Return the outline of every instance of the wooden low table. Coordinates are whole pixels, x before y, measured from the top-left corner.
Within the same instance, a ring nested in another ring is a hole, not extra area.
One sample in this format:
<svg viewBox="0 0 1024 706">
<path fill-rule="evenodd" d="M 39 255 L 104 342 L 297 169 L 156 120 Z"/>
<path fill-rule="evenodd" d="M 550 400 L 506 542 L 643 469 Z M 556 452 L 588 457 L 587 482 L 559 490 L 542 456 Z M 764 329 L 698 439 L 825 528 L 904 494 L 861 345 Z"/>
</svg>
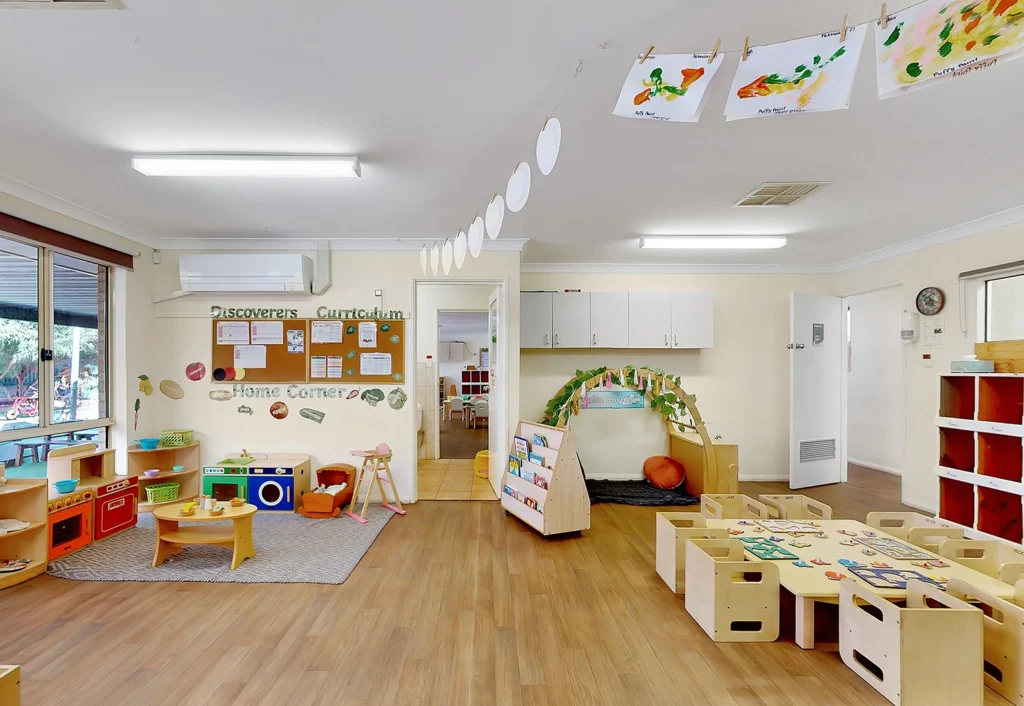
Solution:
<svg viewBox="0 0 1024 706">
<path fill-rule="evenodd" d="M 797 645 L 805 649 L 814 649 L 814 603 L 819 602 L 837 604 L 839 597 L 839 582 L 826 578 L 825 571 L 841 572 L 867 590 L 889 601 L 901 601 L 906 599 L 906 589 L 874 588 L 838 563 L 839 558 L 854 560 L 868 566 L 874 561 L 881 561 L 893 568 L 916 571 L 926 576 L 940 576 L 946 578 L 957 578 L 1000 598 L 1014 601 L 1014 587 L 960 564 L 917 547 L 912 547 L 929 555 L 932 559 L 944 561 L 949 567 L 927 569 L 913 565 L 910 560 L 894 559 L 879 552 L 869 557 L 863 553 L 864 545 L 846 546 L 839 543 L 854 537 L 840 533 L 842 529 L 863 537 L 865 531 L 874 532 L 877 537 L 894 539 L 902 544 L 909 544 L 855 520 L 813 520 L 828 537 L 819 540 L 810 535 L 778 534 L 786 539 L 780 545 L 806 562 L 816 558 L 829 562 L 829 566 L 796 567 L 791 560 L 777 560 L 770 562 L 778 566 L 781 586 L 795 596 L 795 633 Z M 753 526 L 739 524 L 739 519 L 718 519 L 706 518 L 706 527 L 743 530 L 742 534 L 732 538 L 753 537 L 768 539 L 771 532 L 756 533 Z M 811 546 L 803 548 L 794 547 L 788 543 L 796 536 L 800 541 Z M 762 561 L 746 550 L 747 559 Z"/>
<path fill-rule="evenodd" d="M 221 515 L 211 515 L 207 510 L 197 509 L 194 515 L 187 517 L 180 516 L 179 512 L 187 503 L 182 502 L 159 507 L 152 511 L 157 523 L 156 548 L 153 563 L 154 568 L 163 563 L 168 556 L 180 554 L 184 545 L 210 544 L 233 549 L 232 570 L 238 568 L 244 559 L 256 555 L 252 535 L 252 518 L 258 508 L 248 503 L 234 508 L 224 502 L 225 510 Z M 203 523 L 197 526 L 179 527 L 179 523 Z M 231 526 L 212 524 L 231 520 Z"/>
</svg>

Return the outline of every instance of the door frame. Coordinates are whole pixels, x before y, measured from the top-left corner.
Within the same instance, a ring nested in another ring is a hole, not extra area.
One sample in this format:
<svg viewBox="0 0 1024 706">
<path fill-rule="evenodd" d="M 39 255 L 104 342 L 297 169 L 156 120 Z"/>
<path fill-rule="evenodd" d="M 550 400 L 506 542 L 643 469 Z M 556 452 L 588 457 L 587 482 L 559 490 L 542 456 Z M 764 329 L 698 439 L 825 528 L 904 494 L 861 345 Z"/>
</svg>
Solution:
<svg viewBox="0 0 1024 706">
<path fill-rule="evenodd" d="M 487 285 L 499 288 L 499 313 L 503 311 L 505 315 L 499 317 L 498 342 L 507 371 L 509 358 L 509 327 L 510 281 L 508 276 L 440 280 L 436 278 L 413 277 L 410 284 L 411 318 L 408 324 L 417 335 L 412 336 L 412 346 L 407 349 L 407 355 L 411 355 L 411 360 L 406 359 L 406 368 L 417 371 L 420 354 L 418 350 L 418 286 L 422 284 L 427 285 Z M 509 393 L 507 372 L 499 383 L 503 386 L 504 411 L 501 417 L 506 420 L 499 430 L 500 453 L 503 457 L 507 452 L 509 431 L 507 426 L 513 415 L 508 415 Z M 418 450 L 417 437 L 416 415 L 412 414 L 408 423 L 408 433 L 410 440 L 410 448 Z M 411 502 L 418 501 L 418 468 L 419 458 L 415 459 L 416 470 L 413 474 Z M 436 403 L 438 396 L 436 367 L 435 372 L 431 377 L 432 403 Z M 518 422 L 518 409 L 514 417 Z M 414 374 L 414 378 L 418 384 L 418 378 Z"/>
</svg>

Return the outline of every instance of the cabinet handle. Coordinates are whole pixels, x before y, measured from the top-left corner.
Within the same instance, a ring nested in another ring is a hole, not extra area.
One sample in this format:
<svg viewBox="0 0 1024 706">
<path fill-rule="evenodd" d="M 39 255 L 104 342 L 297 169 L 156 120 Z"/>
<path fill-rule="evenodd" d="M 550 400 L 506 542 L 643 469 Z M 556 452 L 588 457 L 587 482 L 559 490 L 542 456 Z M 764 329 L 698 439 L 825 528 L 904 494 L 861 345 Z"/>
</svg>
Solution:
<svg viewBox="0 0 1024 706">
<path fill-rule="evenodd" d="M 547 347 L 549 343 L 549 334 L 544 334 L 543 344 L 546 348 Z"/>
<path fill-rule="evenodd" d="M 665 333 L 665 346 L 668 346 L 669 344 L 669 334 L 667 333 Z"/>
<path fill-rule="evenodd" d="M 597 343 L 597 339 L 596 334 L 595 332 L 592 336 L 592 345 L 596 345 Z"/>
<path fill-rule="evenodd" d="M 678 347 L 678 336 L 679 335 L 675 334 L 673 336 L 675 346 Z"/>
<path fill-rule="evenodd" d="M 558 335 L 556 332 L 554 335 L 554 345 L 556 346 L 559 344 L 558 339 Z"/>
</svg>

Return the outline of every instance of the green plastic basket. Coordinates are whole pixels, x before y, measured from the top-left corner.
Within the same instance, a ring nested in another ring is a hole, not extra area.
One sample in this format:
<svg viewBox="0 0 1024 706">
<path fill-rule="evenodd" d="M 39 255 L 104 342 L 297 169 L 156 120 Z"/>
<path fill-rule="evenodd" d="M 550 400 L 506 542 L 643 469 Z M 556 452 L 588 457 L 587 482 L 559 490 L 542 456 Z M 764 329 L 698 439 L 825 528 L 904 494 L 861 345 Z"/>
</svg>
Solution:
<svg viewBox="0 0 1024 706">
<path fill-rule="evenodd" d="M 149 485 L 145 488 L 148 503 L 163 503 L 173 501 L 177 499 L 180 487 L 178 483 L 165 483 Z"/>
<path fill-rule="evenodd" d="M 167 447 L 183 447 L 192 444 L 193 430 L 161 430 L 160 446 Z"/>
</svg>

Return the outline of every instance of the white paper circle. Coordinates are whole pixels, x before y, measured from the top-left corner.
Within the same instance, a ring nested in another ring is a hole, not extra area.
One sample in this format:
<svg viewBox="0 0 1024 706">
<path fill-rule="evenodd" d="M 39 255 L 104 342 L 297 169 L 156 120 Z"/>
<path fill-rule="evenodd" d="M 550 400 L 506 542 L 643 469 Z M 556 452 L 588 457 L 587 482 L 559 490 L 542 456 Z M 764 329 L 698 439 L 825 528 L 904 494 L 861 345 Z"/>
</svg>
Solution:
<svg viewBox="0 0 1024 706">
<path fill-rule="evenodd" d="M 501 195 L 495 195 L 485 211 L 485 224 L 488 237 L 493 240 L 497 238 L 500 232 L 502 226 L 505 208 L 505 202 Z"/>
<path fill-rule="evenodd" d="M 440 253 L 439 252 L 438 246 L 435 242 L 431 249 L 430 254 L 430 263 L 433 276 L 436 277 L 438 273 L 438 269 Z"/>
<path fill-rule="evenodd" d="M 506 194 L 506 203 L 509 210 L 515 213 L 520 211 L 526 204 L 530 193 L 531 183 L 531 170 L 529 164 L 525 162 L 520 162 L 513 173 L 508 180 Z"/>
<path fill-rule="evenodd" d="M 467 250 L 467 237 L 464 231 L 460 231 L 454 241 L 454 262 L 457 269 L 461 269 L 465 261 Z"/>
<path fill-rule="evenodd" d="M 428 254 L 425 244 L 421 249 L 419 256 L 420 259 L 421 271 L 425 277 L 427 273 L 428 259 Z"/>
<path fill-rule="evenodd" d="M 468 248 L 471 255 L 475 258 L 479 256 L 482 250 L 482 245 L 484 236 L 485 226 L 483 218 L 477 216 L 472 223 L 469 229 L 468 236 Z"/>
<path fill-rule="evenodd" d="M 561 138 L 561 129 L 559 119 L 552 118 L 547 121 L 537 138 L 536 149 L 537 164 L 540 172 L 546 176 L 550 174 L 556 163 L 559 153 Z"/>
<path fill-rule="evenodd" d="M 450 273 L 453 257 L 453 249 L 451 241 L 446 239 L 442 247 L 441 252 L 443 271 L 446 276 Z"/>
</svg>

